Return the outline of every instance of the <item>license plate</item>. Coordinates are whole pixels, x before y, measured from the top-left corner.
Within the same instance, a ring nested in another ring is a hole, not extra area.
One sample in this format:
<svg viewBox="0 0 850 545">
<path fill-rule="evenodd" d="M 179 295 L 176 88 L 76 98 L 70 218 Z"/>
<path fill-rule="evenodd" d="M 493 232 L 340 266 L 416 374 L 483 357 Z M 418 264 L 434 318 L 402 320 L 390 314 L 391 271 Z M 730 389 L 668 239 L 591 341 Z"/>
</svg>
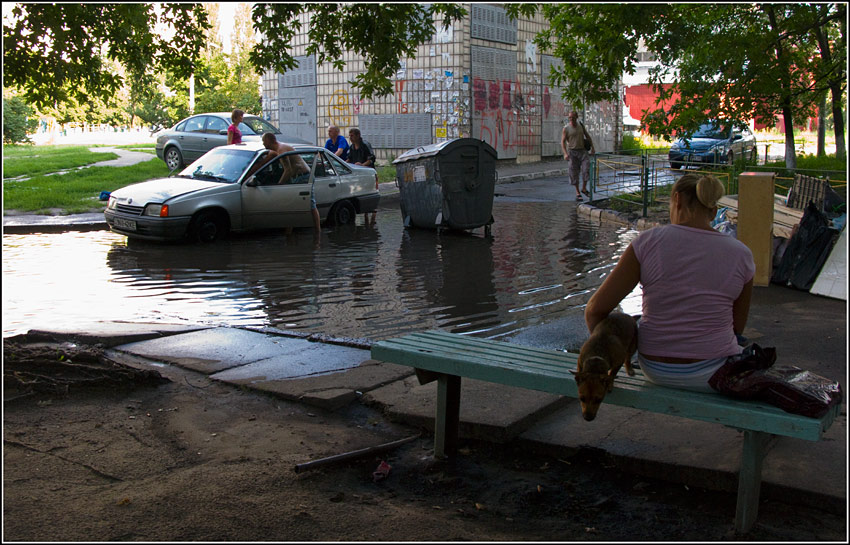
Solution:
<svg viewBox="0 0 850 545">
<path fill-rule="evenodd" d="M 127 220 L 120 218 L 115 217 L 114 220 L 114 225 L 118 228 L 131 231 L 135 231 L 137 229 L 136 222 L 131 220 Z"/>
</svg>

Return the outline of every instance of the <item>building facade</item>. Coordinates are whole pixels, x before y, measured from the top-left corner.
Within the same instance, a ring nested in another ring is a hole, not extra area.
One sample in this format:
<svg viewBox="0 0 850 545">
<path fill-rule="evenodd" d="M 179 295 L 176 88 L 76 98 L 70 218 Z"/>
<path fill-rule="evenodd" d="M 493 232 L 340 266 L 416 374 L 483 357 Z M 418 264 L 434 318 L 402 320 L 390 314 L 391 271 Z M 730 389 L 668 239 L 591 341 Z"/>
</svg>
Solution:
<svg viewBox="0 0 850 545">
<path fill-rule="evenodd" d="M 560 133 L 571 107 L 561 99 L 561 89 L 549 82 L 549 68 L 560 60 L 539 52 L 532 39 L 547 25 L 539 13 L 534 19 L 511 20 L 501 4 L 465 4 L 469 15 L 445 29 L 439 17 L 435 22 L 436 33 L 430 42 L 420 46 L 415 57 L 403 59 L 394 79 L 394 93 L 381 98 L 363 99 L 349 82 L 363 69 L 363 59 L 351 52 L 344 52 L 345 68 L 341 72 L 328 63 L 317 65 L 314 57 L 304 55 L 308 44 L 306 15 L 302 15 L 302 31 L 293 42 L 292 49 L 299 67 L 283 74 L 268 71 L 262 78 L 263 115 L 284 132 L 322 145 L 327 137 L 327 126 L 338 125 L 345 136 L 350 127 L 359 127 L 365 139 L 371 143 L 379 161 L 390 161 L 411 148 L 443 142 L 448 139 L 471 137 L 486 141 L 496 149 L 499 159 L 529 162 L 560 155 Z M 622 139 L 622 100 L 574 106 L 594 139 L 597 152 L 614 151 Z"/>
</svg>

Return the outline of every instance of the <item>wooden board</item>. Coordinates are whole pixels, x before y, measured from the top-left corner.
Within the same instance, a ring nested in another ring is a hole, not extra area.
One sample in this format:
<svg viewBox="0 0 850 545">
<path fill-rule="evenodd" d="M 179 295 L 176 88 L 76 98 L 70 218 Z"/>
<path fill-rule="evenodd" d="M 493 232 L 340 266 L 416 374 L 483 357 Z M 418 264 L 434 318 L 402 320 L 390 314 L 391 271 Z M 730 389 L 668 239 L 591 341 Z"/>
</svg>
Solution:
<svg viewBox="0 0 850 545">
<path fill-rule="evenodd" d="M 785 206 L 785 197 L 778 195 L 774 195 L 774 217 L 773 232 L 774 236 L 785 238 L 790 238 L 794 227 L 800 223 L 803 215 L 803 210 L 798 210 Z M 728 208 L 727 217 L 732 223 L 737 223 L 738 209 L 738 195 L 729 195 L 721 198 L 718 202 L 718 206 Z"/>
</svg>

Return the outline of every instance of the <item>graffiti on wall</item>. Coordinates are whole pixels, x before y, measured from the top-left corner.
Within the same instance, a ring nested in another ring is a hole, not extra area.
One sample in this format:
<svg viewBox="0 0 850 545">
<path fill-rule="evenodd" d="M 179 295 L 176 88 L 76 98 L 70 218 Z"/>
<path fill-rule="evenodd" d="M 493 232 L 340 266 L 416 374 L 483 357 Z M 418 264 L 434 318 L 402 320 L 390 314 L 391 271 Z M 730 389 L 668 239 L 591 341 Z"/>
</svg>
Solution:
<svg viewBox="0 0 850 545">
<path fill-rule="evenodd" d="M 337 89 L 332 92 L 327 112 L 328 121 L 329 125 L 335 125 L 341 128 L 354 126 L 354 116 L 359 115 L 364 99 L 351 97 L 345 89 Z"/>
<path fill-rule="evenodd" d="M 500 158 L 515 157 L 517 153 L 532 154 L 538 153 L 540 144 L 539 123 L 540 109 L 538 97 L 534 86 L 524 88 L 519 80 L 485 80 L 475 76 L 473 80 L 472 90 L 474 129 L 474 136 L 487 142 L 499 152 Z"/>
</svg>

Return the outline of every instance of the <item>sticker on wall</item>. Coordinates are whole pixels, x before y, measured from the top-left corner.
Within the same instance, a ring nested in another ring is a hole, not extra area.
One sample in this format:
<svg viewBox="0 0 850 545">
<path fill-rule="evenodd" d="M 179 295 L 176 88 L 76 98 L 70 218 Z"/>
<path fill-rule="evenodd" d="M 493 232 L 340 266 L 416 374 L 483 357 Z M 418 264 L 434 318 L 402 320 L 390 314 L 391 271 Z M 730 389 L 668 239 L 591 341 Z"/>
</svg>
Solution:
<svg viewBox="0 0 850 545">
<path fill-rule="evenodd" d="M 435 133 L 436 137 L 441 138 L 446 138 L 447 136 L 447 129 L 444 127 L 439 127 L 435 129 Z"/>
<path fill-rule="evenodd" d="M 432 57 L 436 56 L 436 50 L 435 46 L 431 46 L 430 49 L 429 56 L 433 56 Z"/>
<path fill-rule="evenodd" d="M 426 179 L 425 165 L 419 165 L 414 167 L 414 182 L 424 182 Z"/>
<path fill-rule="evenodd" d="M 448 77 L 445 82 L 445 88 L 447 89 L 451 89 L 453 86 L 454 82 L 454 78 L 450 77 Z"/>
<path fill-rule="evenodd" d="M 413 72 L 413 79 L 419 80 L 423 79 L 424 71 L 423 69 L 414 69 Z"/>
<path fill-rule="evenodd" d="M 446 52 L 443 52 L 442 55 L 443 60 L 447 63 L 449 63 L 451 62 L 451 58 L 450 53 Z"/>
<path fill-rule="evenodd" d="M 463 78 L 463 83 L 468 84 L 469 82 L 469 77 L 468 75 L 464 75 Z"/>
<path fill-rule="evenodd" d="M 425 84 L 424 86 L 426 91 L 429 91 L 434 89 L 434 82 L 430 80 L 425 80 Z"/>
<path fill-rule="evenodd" d="M 464 91 L 468 91 L 469 89 L 469 84 L 466 82 L 465 82 L 461 84 L 461 89 Z M 466 79 L 466 77 L 463 78 Z"/>
<path fill-rule="evenodd" d="M 453 27 L 454 26 L 450 25 L 445 28 L 438 29 L 435 41 L 438 43 L 448 43 L 452 41 L 453 37 Z"/>
</svg>

